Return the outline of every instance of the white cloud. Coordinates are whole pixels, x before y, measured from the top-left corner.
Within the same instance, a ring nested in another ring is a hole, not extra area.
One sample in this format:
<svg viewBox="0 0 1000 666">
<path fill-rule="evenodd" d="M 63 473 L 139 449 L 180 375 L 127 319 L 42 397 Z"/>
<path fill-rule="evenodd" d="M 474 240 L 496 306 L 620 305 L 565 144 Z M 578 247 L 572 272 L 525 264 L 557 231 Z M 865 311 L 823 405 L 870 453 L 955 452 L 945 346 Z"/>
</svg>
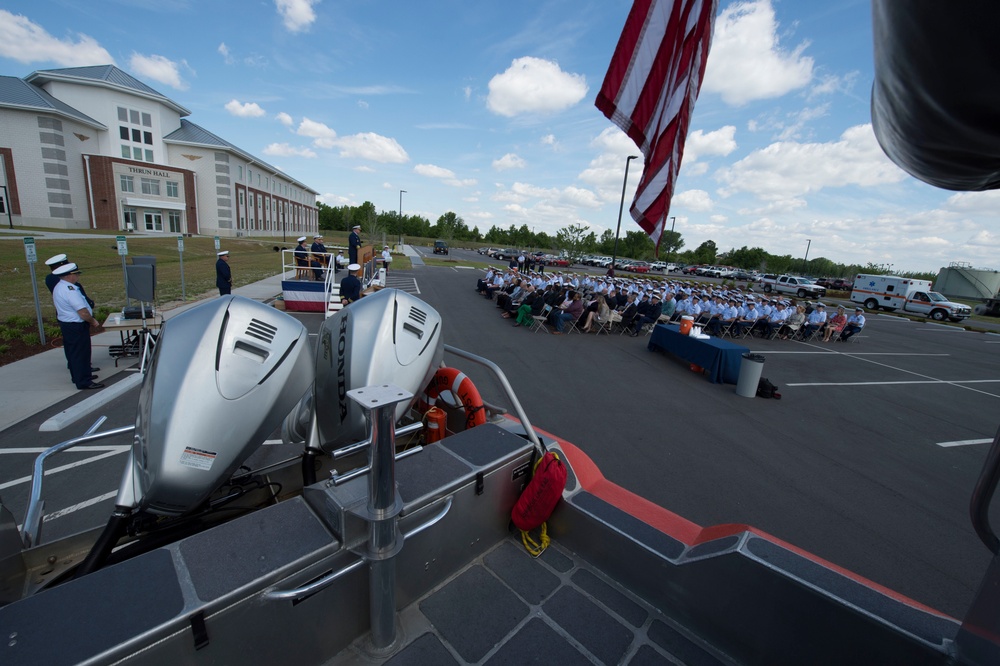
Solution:
<svg viewBox="0 0 1000 666">
<path fill-rule="evenodd" d="M 702 155 L 721 156 L 727 156 L 738 147 L 734 137 L 736 128 L 730 124 L 717 130 L 706 133 L 700 129 L 689 133 L 685 143 L 682 165 L 698 160 Z"/>
<path fill-rule="evenodd" d="M 556 62 L 533 57 L 523 57 L 514 60 L 506 71 L 493 77 L 489 82 L 488 109 L 497 114 L 508 117 L 524 114 L 537 113 L 548 114 L 564 110 L 578 103 L 589 92 L 584 75 L 563 72 Z"/>
<path fill-rule="evenodd" d="M 58 39 L 49 34 L 46 30 L 26 17 L 0 9 L 0 56 L 12 59 L 22 63 L 41 62 L 51 62 L 64 66 L 83 66 L 99 64 L 114 64 L 115 60 L 96 40 L 89 36 L 81 33 L 76 33 L 76 39 Z"/>
<path fill-rule="evenodd" d="M 376 170 L 372 167 L 365 165 L 360 165 L 353 168 L 353 170 L 362 173 L 375 173 Z"/>
<path fill-rule="evenodd" d="M 512 153 L 508 153 L 491 163 L 494 169 L 499 171 L 516 168 L 521 169 L 525 168 L 527 164 L 525 160 L 517 155 Z"/>
<path fill-rule="evenodd" d="M 316 153 L 310 149 L 306 148 L 299 148 L 291 146 L 287 143 L 271 143 L 263 149 L 264 154 L 271 156 L 289 157 L 294 156 L 309 158 L 313 158 L 318 157 Z"/>
<path fill-rule="evenodd" d="M 369 108 L 369 104 L 367 101 L 363 100 L 357 100 L 357 105 L 359 108 L 367 110 Z"/>
<path fill-rule="evenodd" d="M 870 123 L 846 129 L 837 141 L 825 143 L 776 142 L 719 171 L 716 177 L 725 185 L 719 192 L 725 196 L 741 191 L 752 193 L 763 199 L 779 199 L 799 196 L 825 188 L 852 185 L 865 187 L 901 181 L 907 176 L 885 156 L 876 142 Z"/>
<path fill-rule="evenodd" d="M 476 185 L 476 179 L 459 179 L 454 172 L 448 169 L 434 165 L 428 164 L 417 164 L 413 169 L 415 173 L 428 177 L 439 179 L 445 184 L 455 187 L 466 187 Z"/>
<path fill-rule="evenodd" d="M 694 189 L 678 193 L 673 196 L 671 203 L 672 206 L 679 206 L 690 212 L 707 212 L 713 209 L 714 204 L 708 192 L 698 189 Z"/>
<path fill-rule="evenodd" d="M 802 55 L 809 43 L 803 42 L 790 51 L 781 48 L 778 42 L 778 26 L 770 0 L 732 4 L 717 16 L 710 54 L 701 91 L 718 93 L 726 103 L 739 106 L 755 100 L 775 98 L 808 85 L 813 77 L 813 59 Z"/>
<path fill-rule="evenodd" d="M 274 118 L 283 125 L 287 127 L 291 127 L 294 123 L 293 119 L 288 113 L 284 112 L 279 112 Z"/>
<path fill-rule="evenodd" d="M 555 135 L 550 134 L 543 136 L 539 141 L 544 145 L 550 146 L 554 148 L 558 147 L 557 141 Z"/>
<path fill-rule="evenodd" d="M 223 42 L 218 46 L 217 51 L 223 56 L 225 64 L 230 65 L 235 63 L 235 59 L 231 56 L 230 51 L 226 44 Z"/>
<path fill-rule="evenodd" d="M 381 163 L 403 163 L 408 161 L 409 157 L 405 150 L 394 139 L 369 132 L 342 137 L 333 141 L 334 145 L 340 149 L 340 157 L 354 157 Z"/>
<path fill-rule="evenodd" d="M 304 117 L 297 130 L 297 134 L 315 139 L 312 143 L 317 147 L 329 149 L 333 147 L 336 137 L 336 132 L 324 124 L 319 122 L 313 121 L 308 118 Z"/>
<path fill-rule="evenodd" d="M 230 114 L 239 117 L 260 117 L 267 114 L 258 104 L 252 102 L 242 103 L 235 99 L 231 99 L 224 107 Z"/>
<path fill-rule="evenodd" d="M 179 68 L 180 63 L 174 62 L 163 56 L 157 55 L 146 56 L 133 52 L 129 61 L 129 68 L 138 75 L 170 86 L 179 90 L 186 90 L 188 86 L 181 78 Z"/>
<path fill-rule="evenodd" d="M 275 0 L 275 5 L 277 10 L 283 21 L 285 28 L 291 32 L 295 33 L 307 30 L 317 17 L 312 6 L 318 4 L 319 0 Z"/>
</svg>

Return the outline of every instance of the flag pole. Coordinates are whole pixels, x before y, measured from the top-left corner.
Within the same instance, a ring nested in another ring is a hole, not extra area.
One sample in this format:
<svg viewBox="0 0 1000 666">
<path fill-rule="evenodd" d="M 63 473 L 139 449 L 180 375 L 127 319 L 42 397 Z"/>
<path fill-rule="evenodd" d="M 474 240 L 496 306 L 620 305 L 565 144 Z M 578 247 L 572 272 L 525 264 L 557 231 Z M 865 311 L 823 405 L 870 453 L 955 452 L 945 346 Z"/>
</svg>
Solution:
<svg viewBox="0 0 1000 666">
<path fill-rule="evenodd" d="M 611 267 L 611 273 L 613 277 L 617 257 L 617 253 L 621 222 L 627 185 L 628 174 L 630 161 L 639 157 L 635 155 L 631 155 L 627 157 L 622 190 L 621 201 L 617 224 Z"/>
</svg>

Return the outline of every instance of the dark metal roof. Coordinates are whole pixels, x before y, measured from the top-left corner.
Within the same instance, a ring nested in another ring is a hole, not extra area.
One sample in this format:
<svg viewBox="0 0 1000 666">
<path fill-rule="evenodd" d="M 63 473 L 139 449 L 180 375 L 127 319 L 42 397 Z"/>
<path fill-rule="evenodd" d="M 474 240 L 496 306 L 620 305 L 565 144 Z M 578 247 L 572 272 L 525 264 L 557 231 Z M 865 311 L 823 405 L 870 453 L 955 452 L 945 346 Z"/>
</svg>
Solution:
<svg viewBox="0 0 1000 666">
<path fill-rule="evenodd" d="M 40 85 L 46 82 L 56 80 L 62 81 L 73 80 L 126 89 L 146 97 L 154 98 L 178 111 L 182 115 L 189 115 L 190 111 L 153 88 L 142 82 L 114 65 L 101 65 L 41 70 L 35 71 L 24 79 L 30 83 Z"/>
<path fill-rule="evenodd" d="M 32 109 L 52 113 L 73 119 L 99 129 L 106 129 L 105 125 L 91 118 L 78 110 L 55 98 L 39 87 L 17 77 L 5 76 L 0 76 L 0 107 L 24 109 Z"/>
<path fill-rule="evenodd" d="M 248 161 L 252 162 L 273 173 L 279 175 L 296 184 L 306 191 L 318 194 L 315 190 L 271 165 L 205 129 L 185 119 L 181 119 L 181 127 L 162 138 L 167 143 L 179 143 L 215 147 L 233 152 Z"/>
</svg>

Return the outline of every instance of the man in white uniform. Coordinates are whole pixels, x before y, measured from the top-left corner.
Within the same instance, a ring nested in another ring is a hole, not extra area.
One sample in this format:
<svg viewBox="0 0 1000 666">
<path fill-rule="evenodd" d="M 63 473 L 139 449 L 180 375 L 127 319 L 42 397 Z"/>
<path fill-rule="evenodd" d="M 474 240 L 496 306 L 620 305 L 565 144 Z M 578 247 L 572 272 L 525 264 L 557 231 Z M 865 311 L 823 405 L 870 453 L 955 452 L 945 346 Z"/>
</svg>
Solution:
<svg viewBox="0 0 1000 666">
<path fill-rule="evenodd" d="M 91 329 L 98 333 L 102 328 L 80 290 L 76 285 L 81 272 L 75 263 L 68 263 L 56 269 L 54 273 L 59 276 L 60 280 L 53 290 L 53 299 L 63 339 L 63 346 L 71 374 L 72 382 L 80 389 L 99 389 L 105 386 L 92 380 L 96 377 L 91 373 L 91 344 L 90 335 Z"/>
</svg>

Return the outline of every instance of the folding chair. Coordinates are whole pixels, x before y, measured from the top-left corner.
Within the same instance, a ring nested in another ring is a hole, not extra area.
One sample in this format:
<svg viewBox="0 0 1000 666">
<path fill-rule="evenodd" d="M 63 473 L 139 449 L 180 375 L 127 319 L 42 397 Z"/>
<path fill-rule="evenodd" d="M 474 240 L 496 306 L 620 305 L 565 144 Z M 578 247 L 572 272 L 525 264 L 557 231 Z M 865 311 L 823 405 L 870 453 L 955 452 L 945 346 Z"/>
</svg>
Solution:
<svg viewBox="0 0 1000 666">
<path fill-rule="evenodd" d="M 535 332 L 541 331 L 547 333 L 549 333 L 545 325 L 548 317 L 552 310 L 552 305 L 545 305 L 539 315 L 533 315 L 532 318 L 533 322 L 529 330 Z"/>
<path fill-rule="evenodd" d="M 611 312 L 606 318 L 602 318 L 599 316 L 595 316 L 592 323 L 592 327 L 596 326 L 595 335 L 599 336 L 602 332 L 608 335 L 610 335 L 611 328 L 613 324 L 613 317 L 615 313 Z"/>
</svg>

